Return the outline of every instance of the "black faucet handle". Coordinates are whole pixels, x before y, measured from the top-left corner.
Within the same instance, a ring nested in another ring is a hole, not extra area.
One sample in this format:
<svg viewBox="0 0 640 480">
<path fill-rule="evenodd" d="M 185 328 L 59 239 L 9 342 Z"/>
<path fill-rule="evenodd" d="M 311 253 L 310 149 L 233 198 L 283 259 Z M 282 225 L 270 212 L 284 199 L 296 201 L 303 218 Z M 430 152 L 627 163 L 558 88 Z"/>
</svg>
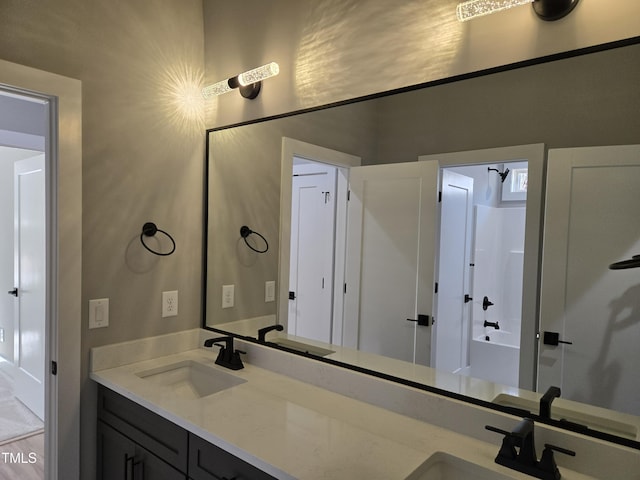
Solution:
<svg viewBox="0 0 640 480">
<path fill-rule="evenodd" d="M 517 452 L 515 448 L 515 444 L 514 439 L 511 432 L 489 425 L 485 425 L 485 429 L 490 431 L 504 435 L 501 446 L 497 456 L 496 461 L 499 459 L 514 460 L 517 458 Z"/>
<path fill-rule="evenodd" d="M 538 465 L 539 471 L 546 473 L 545 478 L 549 478 L 553 480 L 559 480 L 561 477 L 554 455 L 554 451 L 571 456 L 575 456 L 576 452 L 549 444 L 545 444 L 545 447 Z"/>
<path fill-rule="evenodd" d="M 545 450 L 549 450 L 564 454 L 570 456 L 576 456 L 576 452 L 571 450 L 560 447 L 550 444 L 545 444 Z"/>
</svg>

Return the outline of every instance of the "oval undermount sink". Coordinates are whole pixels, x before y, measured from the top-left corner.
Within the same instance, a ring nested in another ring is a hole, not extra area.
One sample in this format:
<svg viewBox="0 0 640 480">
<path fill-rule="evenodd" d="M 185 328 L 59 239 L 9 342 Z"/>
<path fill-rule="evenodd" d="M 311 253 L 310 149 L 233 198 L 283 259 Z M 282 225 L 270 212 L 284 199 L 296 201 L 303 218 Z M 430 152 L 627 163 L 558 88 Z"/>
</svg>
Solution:
<svg viewBox="0 0 640 480">
<path fill-rule="evenodd" d="M 509 476 L 496 471 L 443 452 L 437 452 L 432 455 L 410 475 L 405 480 L 513 480 L 514 477 Z"/>
<path fill-rule="evenodd" d="M 146 381 L 171 388 L 172 393 L 177 396 L 193 398 L 199 398 L 213 394 L 246 382 L 246 380 L 192 360 L 185 360 L 179 362 L 139 372 L 135 374 Z"/>
</svg>

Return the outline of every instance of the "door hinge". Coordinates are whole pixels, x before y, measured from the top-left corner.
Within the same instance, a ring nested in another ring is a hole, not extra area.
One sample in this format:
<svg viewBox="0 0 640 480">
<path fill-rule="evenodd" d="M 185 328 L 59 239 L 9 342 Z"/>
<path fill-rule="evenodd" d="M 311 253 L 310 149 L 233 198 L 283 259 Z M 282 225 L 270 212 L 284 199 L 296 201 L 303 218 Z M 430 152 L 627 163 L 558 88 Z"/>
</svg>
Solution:
<svg viewBox="0 0 640 480">
<path fill-rule="evenodd" d="M 56 361 L 52 361 L 51 364 L 51 374 L 53 375 L 57 375 L 57 363 Z"/>
</svg>

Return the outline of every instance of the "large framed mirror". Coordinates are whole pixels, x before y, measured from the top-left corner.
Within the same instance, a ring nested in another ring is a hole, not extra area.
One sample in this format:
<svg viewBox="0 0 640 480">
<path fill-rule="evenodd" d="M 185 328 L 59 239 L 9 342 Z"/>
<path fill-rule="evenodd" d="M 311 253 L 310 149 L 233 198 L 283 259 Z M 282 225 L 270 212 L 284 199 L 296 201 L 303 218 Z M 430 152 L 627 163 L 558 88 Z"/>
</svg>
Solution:
<svg viewBox="0 0 640 480">
<path fill-rule="evenodd" d="M 640 39 L 636 38 L 490 71 L 257 121 L 207 131 L 206 254 L 203 327 L 258 341 L 260 328 L 280 325 L 260 339 L 272 347 L 357 369 L 505 411 L 528 413 L 543 421 L 640 449 L 640 380 L 634 368 L 639 359 L 640 313 L 640 270 L 612 271 L 606 265 L 640 252 L 640 218 L 635 211 L 640 198 L 633 187 L 639 167 L 640 121 Z M 553 403 L 550 415 L 539 415 L 540 399 L 547 390 Z M 569 285 L 567 278 L 587 280 Z M 557 399 L 552 386 L 561 387 Z"/>
</svg>

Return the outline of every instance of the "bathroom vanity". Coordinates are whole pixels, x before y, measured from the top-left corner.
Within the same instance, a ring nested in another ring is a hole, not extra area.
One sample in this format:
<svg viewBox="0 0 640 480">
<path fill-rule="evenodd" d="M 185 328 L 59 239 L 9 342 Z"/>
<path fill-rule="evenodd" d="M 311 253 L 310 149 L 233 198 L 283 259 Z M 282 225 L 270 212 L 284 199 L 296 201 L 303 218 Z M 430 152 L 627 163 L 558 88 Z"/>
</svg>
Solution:
<svg viewBox="0 0 640 480">
<path fill-rule="evenodd" d="M 335 366 L 317 363 L 306 358 L 254 344 L 237 341 L 236 347 L 247 351 L 244 368 L 234 372 L 214 364 L 217 352 L 200 347 L 211 332 L 195 330 L 92 349 L 92 379 L 99 384 L 98 433 L 99 478 L 156 479 L 263 478 L 296 479 L 351 478 L 381 479 L 462 478 L 517 479 L 533 478 L 495 463 L 502 437 L 483 428 L 488 424 L 509 432 L 521 419 Z M 581 480 L 596 478 L 638 478 L 640 459 L 636 450 L 537 424 L 535 430 L 539 452 L 545 442 L 575 450 L 577 457 L 556 456 L 563 478 Z"/>
</svg>

